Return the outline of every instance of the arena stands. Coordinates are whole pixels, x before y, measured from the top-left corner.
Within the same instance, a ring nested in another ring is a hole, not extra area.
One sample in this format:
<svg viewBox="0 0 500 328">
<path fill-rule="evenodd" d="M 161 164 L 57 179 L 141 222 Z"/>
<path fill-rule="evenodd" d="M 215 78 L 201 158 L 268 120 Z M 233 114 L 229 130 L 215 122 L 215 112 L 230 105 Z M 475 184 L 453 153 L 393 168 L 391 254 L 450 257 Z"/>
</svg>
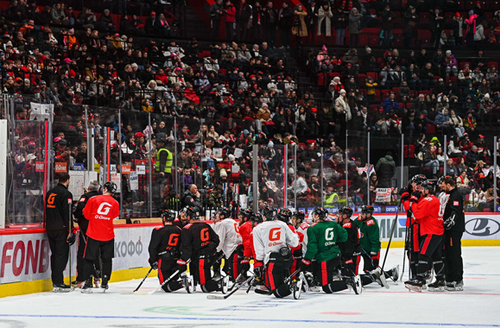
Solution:
<svg viewBox="0 0 500 328">
<path fill-rule="evenodd" d="M 55 3 L 14 1 L 2 3 L 2 116 L 13 122 L 11 149 L 12 165 L 10 224 L 35 224 L 43 221 L 43 192 L 61 171 L 99 172 L 100 179 L 119 181 L 122 218 L 153 217 L 165 208 L 180 209 L 193 194 L 207 210 L 225 205 L 237 212 L 238 206 L 288 206 L 306 210 L 322 204 L 331 209 L 348 204 L 355 207 L 368 203 L 378 205 L 380 212 L 397 203 L 397 192 L 410 176 L 421 172 L 433 179 L 444 173 L 455 176 L 473 210 L 495 211 L 494 171 L 494 136 L 498 136 L 500 113 L 497 42 L 491 42 L 500 19 L 494 6 L 458 1 L 440 1 L 443 12 L 436 12 L 428 1 L 390 1 L 389 14 L 384 5 L 387 1 L 368 1 L 361 7 L 357 1 L 331 1 L 334 9 L 345 6 L 330 19 L 347 18 L 357 5 L 361 14 L 359 38 L 351 38 L 349 22 L 342 42 L 335 45 L 342 27 L 335 21 L 316 20 L 304 18 L 309 33 L 293 35 L 291 28 L 301 20 L 293 4 L 291 20 L 275 26 L 274 34 L 268 32 L 272 22 L 262 13 L 262 25 L 238 25 L 238 11 L 232 28 L 240 27 L 236 40 L 221 38 L 226 32 L 223 18 L 215 40 L 201 40 L 196 34 L 187 35 L 182 13 L 192 10 L 190 4 L 136 2 L 104 1 L 100 8 L 78 8 L 67 1 Z M 461 41 L 448 35 L 459 16 L 468 19 L 471 6 L 476 12 L 475 22 L 484 27 L 485 40 L 470 41 L 465 23 Z M 173 155 L 165 162 L 158 153 L 163 146 Z M 30 201 L 36 214 L 26 212 L 25 203 Z M 434 22 L 444 14 L 442 26 Z M 304 13 L 315 12 L 306 5 Z"/>
</svg>

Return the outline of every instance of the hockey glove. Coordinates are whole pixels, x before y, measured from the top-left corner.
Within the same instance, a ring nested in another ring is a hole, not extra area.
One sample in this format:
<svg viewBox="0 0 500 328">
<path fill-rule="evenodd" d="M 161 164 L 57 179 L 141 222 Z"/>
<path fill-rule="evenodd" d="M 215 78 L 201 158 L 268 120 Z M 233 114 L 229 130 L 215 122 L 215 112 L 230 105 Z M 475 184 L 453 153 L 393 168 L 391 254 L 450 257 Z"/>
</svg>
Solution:
<svg viewBox="0 0 500 328">
<path fill-rule="evenodd" d="M 264 275 L 264 270 L 263 263 L 261 262 L 256 261 L 254 264 L 254 273 L 257 279 L 262 279 Z"/>
<path fill-rule="evenodd" d="M 152 263 L 150 261 L 150 265 L 153 270 L 158 270 L 158 262 L 156 261 Z"/>
<path fill-rule="evenodd" d="M 408 187 L 406 187 L 401 190 L 401 200 L 402 202 L 406 201 L 410 199 L 411 193 Z"/>
<path fill-rule="evenodd" d="M 414 203 L 418 203 L 418 202 L 422 196 L 422 192 L 420 191 L 414 191 L 411 196 L 410 199 L 411 202 Z"/>
<path fill-rule="evenodd" d="M 71 246 L 75 243 L 76 239 L 76 233 L 75 235 L 76 229 L 73 228 L 69 234 L 68 235 L 66 241 L 69 245 L 70 246 Z"/>
<path fill-rule="evenodd" d="M 181 273 L 187 270 L 187 262 L 183 260 L 179 259 L 178 258 L 177 263 L 178 269 Z"/>
<path fill-rule="evenodd" d="M 311 261 L 310 260 L 302 259 L 303 267 L 303 271 L 310 271 L 309 268 L 309 267 L 311 263 Z"/>
<path fill-rule="evenodd" d="M 303 257 L 303 253 L 301 248 L 294 250 L 292 253 L 294 259 L 297 260 L 301 260 Z"/>
<path fill-rule="evenodd" d="M 445 230 L 449 230 L 454 226 L 456 222 L 455 221 L 455 214 L 453 214 L 453 215 L 444 221 L 443 225 Z"/>
</svg>

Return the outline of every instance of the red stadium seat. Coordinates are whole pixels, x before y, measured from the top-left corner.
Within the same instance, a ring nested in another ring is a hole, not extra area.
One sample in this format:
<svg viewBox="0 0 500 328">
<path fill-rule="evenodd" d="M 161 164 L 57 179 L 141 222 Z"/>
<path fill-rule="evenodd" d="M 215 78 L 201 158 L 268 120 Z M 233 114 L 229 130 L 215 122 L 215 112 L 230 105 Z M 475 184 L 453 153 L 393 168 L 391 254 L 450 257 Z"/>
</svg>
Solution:
<svg viewBox="0 0 500 328">
<path fill-rule="evenodd" d="M 488 69 L 489 68 L 492 66 L 496 66 L 494 67 L 498 69 L 498 62 L 488 62 L 487 65 Z"/>
<path fill-rule="evenodd" d="M 375 81 L 379 80 L 378 79 L 378 73 L 376 72 L 367 72 L 366 74 L 367 76 L 372 78 Z"/>
<path fill-rule="evenodd" d="M 368 36 L 364 34 L 360 34 L 359 37 L 359 41 L 358 46 L 363 46 L 363 47 L 367 45 L 368 45 Z"/>
<path fill-rule="evenodd" d="M 317 73 L 317 78 L 318 76 L 317 82 L 318 86 L 324 86 L 325 84 L 325 78 L 324 80 L 325 74 L 323 73 Z"/>
</svg>

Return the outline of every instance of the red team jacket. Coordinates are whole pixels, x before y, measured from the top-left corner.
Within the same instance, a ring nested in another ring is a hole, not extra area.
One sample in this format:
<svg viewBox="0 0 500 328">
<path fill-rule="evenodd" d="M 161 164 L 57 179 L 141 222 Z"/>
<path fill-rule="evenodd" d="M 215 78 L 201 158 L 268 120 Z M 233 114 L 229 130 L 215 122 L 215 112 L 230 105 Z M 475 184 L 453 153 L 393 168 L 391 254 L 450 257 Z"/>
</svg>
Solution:
<svg viewBox="0 0 500 328">
<path fill-rule="evenodd" d="M 251 233 L 253 229 L 252 226 L 252 221 L 248 221 L 244 223 L 239 227 L 239 232 L 242 238 L 244 249 L 244 256 L 249 257 L 251 257 L 251 255 L 247 255 L 247 248 L 248 250 L 248 254 L 250 254 L 250 249 L 252 241 L 253 237 L 252 239 Z"/>
<path fill-rule="evenodd" d="M 443 218 L 440 202 L 438 198 L 434 196 L 429 196 L 427 197 L 421 197 L 417 203 L 412 205 L 412 210 L 416 220 L 420 225 L 420 236 L 431 234 L 436 235 L 444 235 Z"/>
<path fill-rule="evenodd" d="M 119 216 L 119 203 L 112 197 L 108 195 L 98 195 L 100 196 L 95 196 L 89 199 L 83 211 L 84 216 L 89 222 L 87 233 L 88 237 L 100 241 L 108 241 L 114 238 L 113 220 Z"/>
</svg>

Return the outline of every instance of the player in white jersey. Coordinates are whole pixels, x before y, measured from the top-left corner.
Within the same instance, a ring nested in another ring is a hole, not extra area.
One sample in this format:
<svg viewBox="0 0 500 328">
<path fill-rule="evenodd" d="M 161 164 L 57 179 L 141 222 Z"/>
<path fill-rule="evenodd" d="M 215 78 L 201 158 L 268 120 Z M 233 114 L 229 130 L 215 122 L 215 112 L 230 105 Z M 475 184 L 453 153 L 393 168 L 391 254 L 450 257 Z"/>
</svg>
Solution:
<svg viewBox="0 0 500 328">
<path fill-rule="evenodd" d="M 254 272 L 257 278 L 262 278 L 264 274 L 264 265 L 266 269 L 265 281 L 268 288 L 276 297 L 280 298 L 285 297 L 291 294 L 290 285 L 284 281 L 289 274 L 289 270 L 293 262 L 293 259 L 290 247 L 297 247 L 299 244 L 299 238 L 297 234 L 293 232 L 287 224 L 289 217 L 283 218 L 279 212 L 274 221 L 265 221 L 254 228 L 253 233 L 253 238 L 256 260 L 254 267 Z"/>
<path fill-rule="evenodd" d="M 218 253 L 222 252 L 224 256 L 225 260 L 224 270 L 234 282 L 239 275 L 240 257 L 243 257 L 242 239 L 239 230 L 238 223 L 230 217 L 230 210 L 222 206 L 219 210 L 213 220 L 214 222 L 213 228 L 219 237 L 220 242 L 217 248 Z"/>
</svg>

